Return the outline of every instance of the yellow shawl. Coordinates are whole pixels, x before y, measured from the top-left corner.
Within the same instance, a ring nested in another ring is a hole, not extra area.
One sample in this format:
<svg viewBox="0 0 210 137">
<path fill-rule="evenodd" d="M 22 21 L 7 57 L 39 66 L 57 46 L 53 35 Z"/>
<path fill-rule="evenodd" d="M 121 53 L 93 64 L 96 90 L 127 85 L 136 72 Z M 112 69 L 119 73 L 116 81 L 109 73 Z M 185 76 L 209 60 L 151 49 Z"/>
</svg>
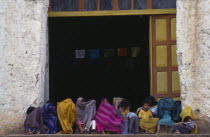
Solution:
<svg viewBox="0 0 210 137">
<path fill-rule="evenodd" d="M 152 113 L 149 109 L 148 111 L 141 110 L 139 113 L 138 117 L 143 119 L 140 119 L 140 126 L 141 128 L 154 134 L 156 130 L 157 125 L 159 120 L 159 118 L 152 118 Z"/>
<path fill-rule="evenodd" d="M 68 134 L 72 134 L 73 133 L 73 129 L 72 128 L 76 119 L 76 110 L 75 105 L 72 100 L 68 98 L 68 99 L 65 100 L 58 103 L 57 105 L 57 109 L 58 117 L 64 133 Z"/>
<path fill-rule="evenodd" d="M 192 110 L 193 109 L 189 106 L 188 106 L 184 108 L 181 113 L 180 116 L 182 119 L 182 123 L 184 121 L 185 117 L 190 116 L 195 122 L 196 119 L 196 117 Z M 195 123 L 195 127 L 192 132 L 192 134 L 196 134 L 198 131 L 197 124 Z"/>
</svg>

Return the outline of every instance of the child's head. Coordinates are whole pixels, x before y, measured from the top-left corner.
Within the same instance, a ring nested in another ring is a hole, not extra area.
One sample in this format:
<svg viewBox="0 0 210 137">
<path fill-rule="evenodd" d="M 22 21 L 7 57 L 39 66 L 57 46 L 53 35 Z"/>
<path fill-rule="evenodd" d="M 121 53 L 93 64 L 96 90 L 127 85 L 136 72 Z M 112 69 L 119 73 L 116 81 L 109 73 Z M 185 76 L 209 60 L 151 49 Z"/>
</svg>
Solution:
<svg viewBox="0 0 210 137">
<path fill-rule="evenodd" d="M 53 106 L 57 106 L 56 103 L 56 101 L 54 100 L 49 100 L 45 103 L 48 104 L 52 104 Z"/>
<path fill-rule="evenodd" d="M 35 109 L 36 109 L 36 108 L 32 106 L 28 108 L 26 112 L 27 116 L 28 115 Z"/>
<path fill-rule="evenodd" d="M 120 103 L 119 107 L 123 109 L 129 109 L 130 103 L 129 105 L 129 101 L 127 99 L 123 99 Z"/>
<path fill-rule="evenodd" d="M 152 96 L 151 96 L 147 98 L 146 101 L 147 102 L 149 103 L 149 106 L 154 106 L 155 104 L 155 98 Z"/>
<path fill-rule="evenodd" d="M 186 122 L 190 120 L 191 120 L 193 119 L 189 116 L 187 116 L 184 118 L 184 122 Z"/>
<path fill-rule="evenodd" d="M 149 102 L 145 101 L 143 105 L 143 109 L 145 110 L 149 110 Z"/>
<path fill-rule="evenodd" d="M 104 97 L 100 100 L 102 101 L 109 102 L 108 98 Z"/>
</svg>

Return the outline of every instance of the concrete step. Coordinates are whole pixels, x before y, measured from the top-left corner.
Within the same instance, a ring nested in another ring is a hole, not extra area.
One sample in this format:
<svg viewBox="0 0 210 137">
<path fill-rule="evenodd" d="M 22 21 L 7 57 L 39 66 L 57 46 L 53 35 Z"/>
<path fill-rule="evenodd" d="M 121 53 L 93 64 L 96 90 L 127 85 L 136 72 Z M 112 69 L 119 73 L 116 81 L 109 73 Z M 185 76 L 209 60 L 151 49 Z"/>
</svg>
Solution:
<svg viewBox="0 0 210 137">
<path fill-rule="evenodd" d="M 41 135 L 14 135 L 4 136 L 0 136 L 1 137 L 52 137 L 50 136 L 57 137 L 210 137 L 210 134 L 196 134 L 182 135 L 166 134 L 140 134 L 130 135 L 114 134 L 105 134 L 107 135 L 99 134 L 57 134 L 51 135 L 53 134 L 49 135 L 43 135 L 39 134 Z"/>
</svg>

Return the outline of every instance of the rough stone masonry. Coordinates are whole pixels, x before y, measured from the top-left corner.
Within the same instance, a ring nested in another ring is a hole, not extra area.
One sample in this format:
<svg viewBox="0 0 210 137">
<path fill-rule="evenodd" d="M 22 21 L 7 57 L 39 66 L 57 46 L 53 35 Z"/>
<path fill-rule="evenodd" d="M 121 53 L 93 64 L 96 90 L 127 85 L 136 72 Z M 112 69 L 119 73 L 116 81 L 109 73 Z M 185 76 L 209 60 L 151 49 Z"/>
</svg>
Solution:
<svg viewBox="0 0 210 137">
<path fill-rule="evenodd" d="M 44 100 L 44 93 L 45 77 L 47 42 L 47 24 L 48 0 L 0 0 L 0 135 L 3 134 L 19 133 L 22 131 L 26 108 L 32 105 L 36 106 L 42 104 Z"/>
<path fill-rule="evenodd" d="M 200 127 L 200 132 L 210 133 L 209 128 L 210 128 L 209 124 L 210 108 L 210 0 L 177 0 L 177 52 L 179 68 L 180 79 L 181 89 L 181 99 L 183 107 L 188 105 L 192 106 L 198 118 L 197 122 L 199 123 Z"/>
<path fill-rule="evenodd" d="M 198 116 L 201 122 L 207 122 L 210 115 L 210 0 L 177 0 L 177 52 L 178 58 L 179 70 L 181 85 L 181 100 L 184 107 L 188 105 L 192 106 L 195 112 Z"/>
<path fill-rule="evenodd" d="M 48 0 L 0 0 L 0 135 L 7 134 L 15 134 L 23 132 L 23 125 L 26 108 L 31 105 L 36 106 L 43 104 L 45 95 L 45 86 L 47 81 L 46 77 L 47 69 L 47 39 L 47 22 Z M 210 111 L 210 0 L 177 0 L 177 50 L 181 88 L 181 99 L 184 107 L 188 105 L 192 106 L 198 117 L 198 122 L 200 126 L 200 131 L 208 133 Z"/>
</svg>

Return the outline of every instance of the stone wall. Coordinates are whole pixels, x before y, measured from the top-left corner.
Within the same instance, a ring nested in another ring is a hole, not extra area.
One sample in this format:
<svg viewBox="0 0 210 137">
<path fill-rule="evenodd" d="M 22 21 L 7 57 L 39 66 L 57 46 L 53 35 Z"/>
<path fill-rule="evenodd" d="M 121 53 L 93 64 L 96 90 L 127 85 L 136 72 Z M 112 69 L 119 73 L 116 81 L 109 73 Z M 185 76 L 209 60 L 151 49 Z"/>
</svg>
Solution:
<svg viewBox="0 0 210 137">
<path fill-rule="evenodd" d="M 31 105 L 36 106 L 44 103 L 44 99 L 45 75 L 46 61 L 46 50 L 47 40 L 46 35 L 48 3 L 48 0 L 0 0 L 0 135 L 5 134 L 14 133 L 12 134 L 23 132 L 23 125 L 26 109 Z"/>
<path fill-rule="evenodd" d="M 181 98 L 183 106 L 184 107 L 188 105 L 193 107 L 194 110 L 201 122 L 207 122 L 210 115 L 210 0 L 177 0 L 177 51 L 179 68 L 181 87 Z"/>
</svg>

